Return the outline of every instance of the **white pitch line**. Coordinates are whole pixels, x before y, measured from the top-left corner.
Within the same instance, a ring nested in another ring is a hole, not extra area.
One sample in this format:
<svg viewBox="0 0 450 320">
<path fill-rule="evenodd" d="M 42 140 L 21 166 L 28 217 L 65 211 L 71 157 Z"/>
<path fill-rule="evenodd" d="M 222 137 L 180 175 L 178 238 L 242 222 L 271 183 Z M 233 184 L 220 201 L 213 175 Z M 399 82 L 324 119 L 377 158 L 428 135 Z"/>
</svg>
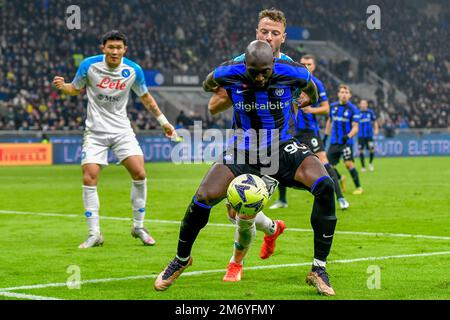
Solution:
<svg viewBox="0 0 450 320">
<path fill-rule="evenodd" d="M 327 262 L 330 264 L 335 263 L 352 263 L 366 261 L 371 261 L 393 259 L 397 259 L 417 257 L 424 257 L 442 255 L 450 255 L 450 251 L 444 251 L 442 252 L 435 252 L 415 254 L 407 254 L 387 256 L 377 257 L 367 257 L 351 259 L 344 259 L 331 261 Z M 137 275 L 139 276 L 134 276 L 118 278 L 109 278 L 85 280 L 79 282 L 78 284 L 103 283 L 123 281 L 157 278 L 157 275 Z M 53 287 L 63 287 L 67 286 L 67 283 L 51 283 L 47 284 L 42 284 L 22 286 L 6 288 L 1 288 L 0 292 L 22 290 L 39 289 Z M 245 270 L 254 270 L 273 269 L 295 267 L 307 266 L 311 265 L 311 262 L 305 262 L 301 263 L 297 263 L 274 265 L 260 266 L 246 267 Z M 227 271 L 224 269 L 214 269 L 212 270 L 205 270 L 186 272 L 181 275 L 184 277 L 215 273 L 222 273 Z"/>
<path fill-rule="evenodd" d="M 346 231 L 337 231 L 334 233 L 338 234 L 359 235 L 381 237 L 394 237 L 413 238 L 424 239 L 445 240 L 450 241 L 450 237 L 442 236 L 425 235 L 405 234 L 388 233 L 378 232 L 368 232 Z M 52 213 L 27 212 L 4 210 L 0 210 L 0 214 L 30 215 L 41 216 L 58 217 L 79 218 L 83 218 L 83 215 L 72 214 Z M 150 219 L 145 219 L 146 222 L 152 222 L 168 224 L 175 224 L 180 225 L 181 221 L 166 220 Z M 115 217 L 105 216 L 100 216 L 100 219 L 105 220 L 128 221 L 132 221 L 132 218 Z M 289 227 L 285 230 L 296 232 L 312 232 L 312 229 L 296 228 L 289 228 Z M 236 227 L 230 223 L 230 224 L 213 223 L 209 223 L 208 226 L 223 227 Z"/>
<path fill-rule="evenodd" d="M 62 299 L 50 297 L 41 296 L 24 294 L 19 293 L 5 292 L 0 292 L 0 296 L 10 297 L 15 298 L 21 299 L 36 300 L 62 300 Z"/>
</svg>

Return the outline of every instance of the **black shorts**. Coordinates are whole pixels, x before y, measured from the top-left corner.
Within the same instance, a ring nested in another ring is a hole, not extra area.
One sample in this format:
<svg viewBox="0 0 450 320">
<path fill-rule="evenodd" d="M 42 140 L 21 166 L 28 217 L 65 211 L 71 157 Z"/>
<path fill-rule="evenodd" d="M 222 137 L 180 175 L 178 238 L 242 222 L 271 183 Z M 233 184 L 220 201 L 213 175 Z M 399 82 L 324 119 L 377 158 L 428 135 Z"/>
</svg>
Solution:
<svg viewBox="0 0 450 320">
<path fill-rule="evenodd" d="M 309 190 L 309 188 L 295 180 L 295 174 L 298 167 L 300 166 L 304 159 L 310 156 L 315 156 L 307 145 L 299 143 L 294 138 L 280 144 L 279 148 L 270 157 L 270 163 L 266 160 L 261 160 L 260 157 L 251 159 L 249 151 L 238 150 L 234 145 L 224 152 L 221 159 L 222 163 L 228 167 L 236 177 L 242 174 L 254 174 L 258 176 L 267 175 L 279 181 L 283 185 L 290 187 L 295 187 Z M 267 173 L 270 168 L 271 173 Z M 278 165 L 275 164 L 277 160 Z"/>
<path fill-rule="evenodd" d="M 313 131 L 302 131 L 304 132 L 300 132 L 294 137 L 297 139 L 302 143 L 307 145 L 311 150 L 313 153 L 317 153 L 325 150 L 322 139 L 321 140 L 320 136 Z"/>
<path fill-rule="evenodd" d="M 327 154 L 328 160 L 329 158 L 329 163 L 334 166 L 338 164 L 341 156 L 343 157 L 344 161 L 354 161 L 353 154 L 352 145 L 342 144 L 331 144 L 329 148 Z"/>
<path fill-rule="evenodd" d="M 373 137 L 360 137 L 362 138 L 358 138 L 358 142 L 359 150 L 365 150 L 363 149 L 372 150 L 374 149 L 374 142 Z"/>
</svg>

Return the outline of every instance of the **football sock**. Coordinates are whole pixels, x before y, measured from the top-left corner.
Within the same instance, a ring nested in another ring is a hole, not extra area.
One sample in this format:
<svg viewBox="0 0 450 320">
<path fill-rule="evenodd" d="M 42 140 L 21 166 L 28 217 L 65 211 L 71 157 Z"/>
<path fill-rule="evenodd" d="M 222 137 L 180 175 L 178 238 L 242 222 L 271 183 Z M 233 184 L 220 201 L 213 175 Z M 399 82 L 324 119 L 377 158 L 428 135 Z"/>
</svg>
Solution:
<svg viewBox="0 0 450 320">
<path fill-rule="evenodd" d="M 251 219 L 242 219 L 237 216 L 236 218 L 237 224 L 235 236 L 235 242 L 233 251 L 233 255 L 230 261 L 231 262 L 242 264 L 245 257 L 254 240 L 256 232 L 255 218 Z"/>
<path fill-rule="evenodd" d="M 357 171 L 356 168 L 353 168 L 350 170 L 349 171 L 351 175 L 355 185 L 357 188 L 361 187 L 359 179 L 359 176 Z"/>
<path fill-rule="evenodd" d="M 205 227 L 209 219 L 210 212 L 212 207 L 197 201 L 195 195 L 188 207 L 184 217 L 181 224 L 179 235 L 178 245 L 177 250 L 177 256 L 179 259 L 188 258 L 191 253 L 192 247 L 201 229 Z"/>
<path fill-rule="evenodd" d="M 88 225 L 89 234 L 100 234 L 99 217 L 99 210 L 100 206 L 99 199 L 96 186 L 89 186 L 83 185 L 83 204 L 85 211 L 86 220 Z"/>
<path fill-rule="evenodd" d="M 269 236 L 274 234 L 276 230 L 276 224 L 273 220 L 269 218 L 261 211 L 259 212 L 258 212 L 255 218 L 255 222 L 256 228 L 258 231 L 262 231 L 267 235 Z"/>
<path fill-rule="evenodd" d="M 341 190 L 338 177 L 335 169 L 328 163 L 324 165 L 328 173 L 332 179 L 334 183 L 334 185 L 336 196 L 337 199 L 342 198 L 344 197 Z"/>
<path fill-rule="evenodd" d="M 364 153 L 362 150 L 360 154 L 360 159 L 362 168 L 365 168 L 365 158 Z"/>
<path fill-rule="evenodd" d="M 317 267 L 321 267 L 325 268 L 326 266 L 326 261 L 324 261 L 317 259 L 314 258 L 313 262 L 313 266 Z"/>
<path fill-rule="evenodd" d="M 371 152 L 369 153 L 370 157 L 369 163 L 372 164 L 373 162 L 374 156 L 374 152 Z"/>
<path fill-rule="evenodd" d="M 287 188 L 285 186 L 279 185 L 279 201 L 286 203 L 287 203 L 286 194 Z"/>
<path fill-rule="evenodd" d="M 335 166 L 334 169 L 339 180 L 341 180 L 341 175 Z"/>
<path fill-rule="evenodd" d="M 335 213 L 334 188 L 334 184 L 331 178 L 327 176 L 323 176 L 316 181 L 312 187 L 310 192 L 314 195 L 314 199 L 313 208 L 310 221 L 314 232 L 314 258 L 325 262 L 329 254 L 331 247 L 337 220 Z"/>
<path fill-rule="evenodd" d="M 143 228 L 144 226 L 145 211 L 147 194 L 147 179 L 142 180 L 133 180 L 131 190 L 131 198 L 133 213 L 133 223 L 134 227 L 139 228 Z"/>
</svg>

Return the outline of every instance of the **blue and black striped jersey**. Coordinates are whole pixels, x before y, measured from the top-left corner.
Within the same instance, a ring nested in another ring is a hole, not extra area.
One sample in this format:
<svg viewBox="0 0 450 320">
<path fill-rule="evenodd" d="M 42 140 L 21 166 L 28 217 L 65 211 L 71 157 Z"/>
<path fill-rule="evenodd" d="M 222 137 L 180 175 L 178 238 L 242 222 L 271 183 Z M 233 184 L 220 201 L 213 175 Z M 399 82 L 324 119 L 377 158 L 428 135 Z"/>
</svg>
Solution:
<svg viewBox="0 0 450 320">
<path fill-rule="evenodd" d="M 294 90 L 305 88 L 311 79 L 311 75 L 307 68 L 298 63 L 279 59 L 275 59 L 273 73 L 265 88 L 254 87 L 247 74 L 244 61 L 230 61 L 226 62 L 214 70 L 214 80 L 227 91 L 233 105 L 233 129 L 240 129 L 244 132 L 245 142 L 239 142 L 238 148 L 248 150 L 251 144 L 248 140 L 253 138 L 256 131 L 256 137 L 259 141 L 258 148 L 271 146 L 275 133 L 279 135 L 280 143 L 292 138 L 291 131 L 294 118 L 292 100 Z M 235 139 L 240 138 L 235 135 Z"/>
<path fill-rule="evenodd" d="M 304 131 L 313 131 L 317 135 L 320 129 L 318 122 L 314 114 L 308 114 L 301 111 L 301 107 L 298 111 L 296 125 L 296 129 L 297 133 Z M 315 84 L 317 88 L 319 99 L 312 107 L 318 107 L 323 101 L 327 101 L 328 99 L 325 88 L 323 84 L 320 80 L 313 76 L 312 75 L 312 80 Z"/>
<path fill-rule="evenodd" d="M 363 138 L 373 138 L 374 133 L 373 128 L 373 122 L 376 121 L 376 117 L 375 113 L 372 109 L 368 108 L 367 111 L 360 111 L 360 119 L 358 137 Z"/>
<path fill-rule="evenodd" d="M 351 131 L 353 122 L 359 123 L 360 116 L 359 115 L 359 110 L 356 106 L 349 102 L 343 105 L 337 101 L 330 104 L 330 118 L 332 125 L 331 139 L 330 144 L 343 144 L 342 138 L 346 135 Z M 347 141 L 347 144 L 352 145 L 353 143 L 353 137 Z"/>
</svg>

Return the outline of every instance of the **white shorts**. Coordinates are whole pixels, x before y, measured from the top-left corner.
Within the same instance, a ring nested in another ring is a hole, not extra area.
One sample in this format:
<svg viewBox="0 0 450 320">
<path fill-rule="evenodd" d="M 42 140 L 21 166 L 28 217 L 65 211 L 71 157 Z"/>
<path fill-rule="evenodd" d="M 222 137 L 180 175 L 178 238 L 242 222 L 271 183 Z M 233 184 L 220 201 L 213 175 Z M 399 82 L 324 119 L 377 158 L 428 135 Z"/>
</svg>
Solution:
<svg viewBox="0 0 450 320">
<path fill-rule="evenodd" d="M 103 166 L 108 166 L 108 150 L 111 149 L 120 163 L 128 157 L 138 155 L 143 156 L 143 153 L 134 133 L 131 129 L 130 131 L 122 132 L 117 134 L 101 133 L 89 131 L 85 131 L 83 141 L 81 160 L 82 165 L 90 163 L 94 163 Z"/>
</svg>

